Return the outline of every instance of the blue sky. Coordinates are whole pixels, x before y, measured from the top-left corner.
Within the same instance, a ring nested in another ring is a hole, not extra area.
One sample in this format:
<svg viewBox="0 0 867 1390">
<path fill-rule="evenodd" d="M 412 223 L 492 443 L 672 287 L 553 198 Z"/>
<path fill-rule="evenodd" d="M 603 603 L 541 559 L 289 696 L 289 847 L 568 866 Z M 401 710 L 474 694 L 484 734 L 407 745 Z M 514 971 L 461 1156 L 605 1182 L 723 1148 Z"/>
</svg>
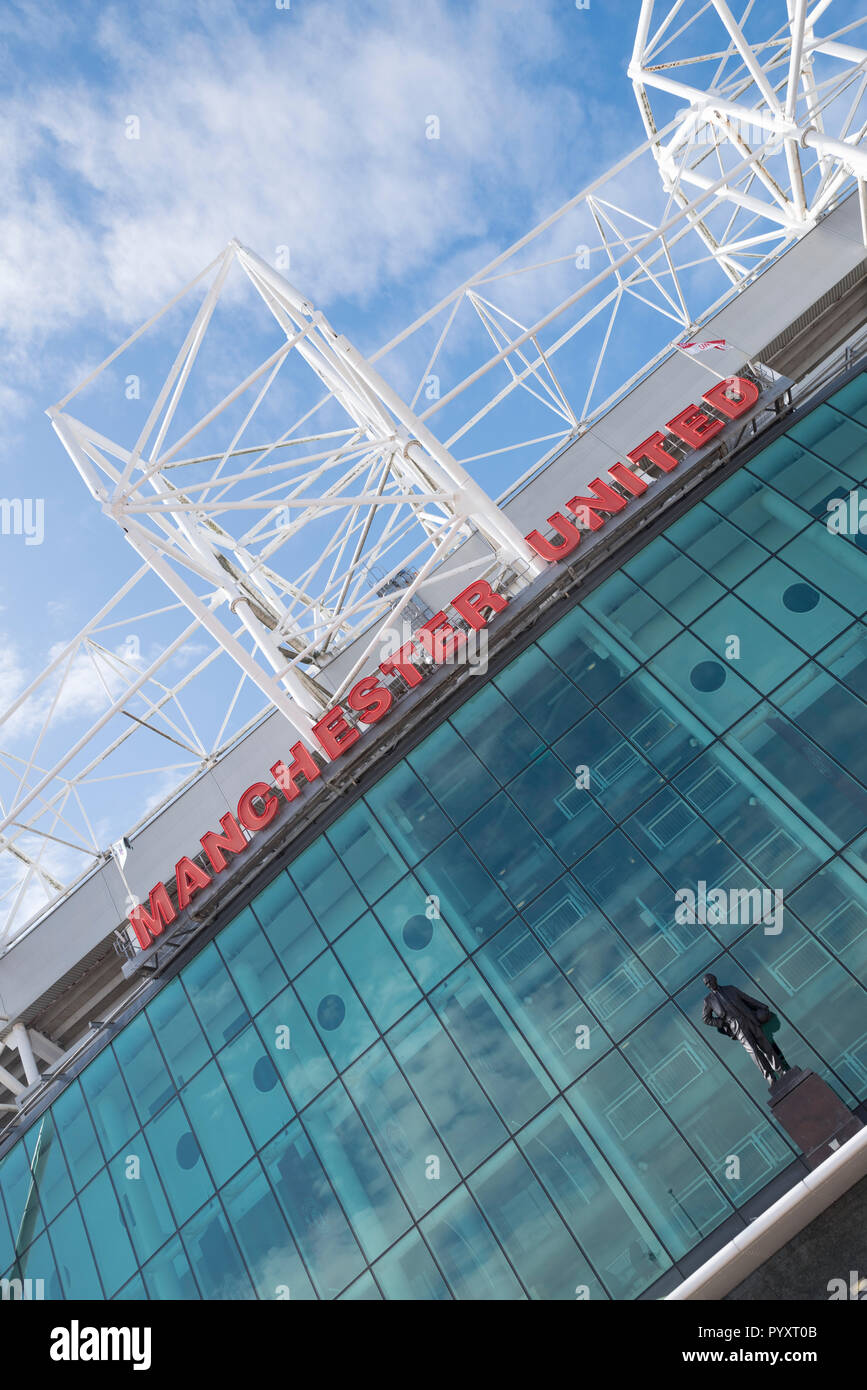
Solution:
<svg viewBox="0 0 867 1390">
<path fill-rule="evenodd" d="M 45 499 L 45 542 L 28 546 L 23 536 L 0 536 L 0 708 L 4 707 L 139 564 L 116 527 L 92 502 L 44 413 L 236 236 L 272 263 L 278 246 L 291 247 L 289 278 L 365 351 L 372 351 L 641 140 L 644 135 L 626 74 L 638 6 L 631 0 L 594 0 L 583 10 L 569 0 L 295 0 L 284 10 L 270 0 L 123 3 L 6 0 L 0 16 L 0 388 L 2 496 Z M 108 374 L 104 388 L 115 397 L 85 419 L 128 443 L 168 367 L 143 346 L 131 368 L 142 377 L 142 401 L 125 401 L 123 371 Z M 91 674 L 83 670 L 69 710 L 68 741 L 80 715 L 101 707 Z M 134 811 L 124 808 L 116 825 L 98 817 L 97 834 L 107 840 L 130 824 Z M 38 759 L 46 767 L 63 744 L 63 722 Z M 439 120 L 439 139 L 425 138 L 431 115 Z M 131 116 L 138 122 L 138 139 L 127 139 Z M 153 604 L 168 597 L 153 580 Z M 57 849 L 57 872 L 71 869 Z"/>
<path fill-rule="evenodd" d="M 273 264 L 279 247 L 290 247 L 288 278 L 366 353 L 375 349 L 645 139 L 627 71 L 639 8 L 638 0 L 510 0 L 293 0 L 285 10 L 270 0 L 148 0 L 114 4 L 88 0 L 5 0 L 0 13 L 0 497 L 45 499 L 45 543 L 28 547 L 23 536 L 0 536 L 0 710 L 139 565 L 117 528 L 92 502 L 44 414 L 236 236 Z M 133 441 L 170 363 L 143 342 L 130 365 L 107 372 L 95 411 L 82 404 L 81 417 L 126 444 Z M 229 328 L 216 336 L 212 384 L 246 352 L 261 361 L 264 337 L 242 341 Z M 650 217 L 665 204 L 657 176 L 629 171 L 626 191 Z M 84 671 L 72 715 L 94 713 L 104 697 Z M 638 331 L 632 361 L 619 354 L 611 368 L 621 381 L 648 356 Z M 141 813 L 139 807 L 96 825 L 107 842 Z M 141 400 L 128 401 L 123 392 L 127 369 L 141 377 Z M 857 12 L 858 0 L 836 0 L 836 23 Z M 57 745 L 39 750 L 44 766 L 69 734 L 60 726 Z M 569 253 L 576 239 L 571 229 L 552 254 Z M 761 0 L 753 19 L 763 28 L 771 0 Z M 155 579 L 149 584 L 154 606 L 168 597 Z M 784 0 L 773 0 L 775 28 L 786 17 Z M 425 138 L 431 116 L 439 122 L 439 139 Z M 445 434 L 446 412 L 432 426 Z M 221 717 L 223 690 L 212 697 Z"/>
<path fill-rule="evenodd" d="M 626 72 L 637 6 L 627 0 L 594 0 L 585 11 L 564 0 L 385 1 L 295 0 L 286 11 L 269 2 L 78 4 L 6 2 L 0 21 L 0 133 L 4 154 L 0 185 L 0 384 L 3 496 L 45 497 L 45 542 L 41 547 L 4 537 L 0 575 L 8 670 L 0 695 L 13 689 L 21 669 L 40 669 L 50 648 L 90 615 L 132 561 L 113 525 L 97 512 L 42 413 L 218 252 L 233 234 L 271 260 L 278 245 L 291 246 L 290 278 L 363 348 L 371 350 L 643 137 Z M 434 113 L 440 120 L 440 139 L 425 139 L 425 119 Z M 140 121 L 140 140 L 125 138 L 130 115 Z"/>
</svg>

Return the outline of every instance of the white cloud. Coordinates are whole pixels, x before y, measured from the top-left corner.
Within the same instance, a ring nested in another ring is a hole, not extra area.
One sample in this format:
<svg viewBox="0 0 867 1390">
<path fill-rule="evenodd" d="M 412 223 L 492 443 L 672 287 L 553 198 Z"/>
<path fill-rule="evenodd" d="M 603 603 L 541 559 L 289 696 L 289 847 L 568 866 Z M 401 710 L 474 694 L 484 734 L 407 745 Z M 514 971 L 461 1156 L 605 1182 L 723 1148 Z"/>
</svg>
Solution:
<svg viewBox="0 0 867 1390">
<path fill-rule="evenodd" d="M 0 311 L 12 336 L 47 334 L 93 316 L 132 325 L 198 272 L 233 234 L 271 258 L 277 245 L 290 244 L 293 276 L 325 305 L 339 295 L 367 300 L 379 287 L 417 271 L 425 277 L 459 238 L 485 239 L 490 207 L 499 212 L 508 196 L 532 204 L 545 190 L 548 163 L 539 153 L 555 135 L 527 66 L 549 54 L 555 34 L 544 6 L 526 7 L 511 0 L 480 0 L 459 12 L 440 5 L 403 6 L 396 0 L 349 26 L 353 10 L 325 3 L 307 11 L 274 11 L 270 32 L 251 34 L 231 6 L 207 5 L 211 36 L 176 34 L 177 11 L 148 6 L 145 30 L 124 12 L 106 11 L 96 41 L 116 73 L 112 86 L 89 89 L 80 81 L 48 85 L 0 103 L 3 147 L 16 151 L 2 183 Z M 131 114 L 141 121 L 141 140 L 125 139 L 124 121 Z M 441 120 L 440 140 L 425 139 L 425 118 L 433 114 Z M 578 96 L 564 91 L 560 109 L 579 118 Z"/>
</svg>

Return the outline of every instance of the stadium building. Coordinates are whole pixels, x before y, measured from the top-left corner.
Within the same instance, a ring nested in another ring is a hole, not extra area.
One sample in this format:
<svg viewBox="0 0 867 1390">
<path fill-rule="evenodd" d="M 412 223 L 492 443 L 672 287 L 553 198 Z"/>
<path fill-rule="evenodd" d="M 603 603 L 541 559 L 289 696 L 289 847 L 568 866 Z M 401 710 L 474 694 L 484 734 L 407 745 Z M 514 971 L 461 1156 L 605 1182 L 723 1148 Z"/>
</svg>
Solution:
<svg viewBox="0 0 867 1390">
<path fill-rule="evenodd" d="M 374 580 L 405 635 L 374 650 L 367 630 L 284 686 L 312 714 L 308 725 L 275 706 L 139 825 L 12 939 L 0 960 L 5 1052 L 0 1057 L 0 1272 L 35 1297 L 78 1299 L 617 1299 L 722 1296 L 867 1172 L 863 1130 L 815 1168 L 769 1111 L 765 1085 L 743 1050 L 700 1024 L 706 970 L 770 1002 L 788 1061 L 818 1073 L 858 1117 L 867 1119 L 867 632 L 867 264 L 859 189 L 842 195 L 724 303 L 539 467 L 441 559 Z M 489 550 L 516 532 L 527 545 L 507 563 Z"/>
</svg>

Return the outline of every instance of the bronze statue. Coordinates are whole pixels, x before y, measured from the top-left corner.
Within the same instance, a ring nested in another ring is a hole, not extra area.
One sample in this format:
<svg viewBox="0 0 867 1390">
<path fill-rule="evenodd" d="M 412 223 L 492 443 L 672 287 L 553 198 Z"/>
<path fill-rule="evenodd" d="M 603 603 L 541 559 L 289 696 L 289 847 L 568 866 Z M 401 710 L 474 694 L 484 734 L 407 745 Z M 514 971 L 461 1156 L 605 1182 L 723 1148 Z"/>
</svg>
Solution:
<svg viewBox="0 0 867 1390">
<path fill-rule="evenodd" d="M 740 1041 L 770 1086 L 777 1078 L 775 1074 L 789 1071 L 789 1065 L 774 1041 L 765 1034 L 762 1026 L 771 1018 L 771 1010 L 766 1004 L 745 994 L 733 985 L 718 985 L 715 975 L 708 973 L 702 979 L 710 991 L 703 1001 L 702 1021 L 705 1025 L 715 1027 L 720 1033 Z"/>
</svg>

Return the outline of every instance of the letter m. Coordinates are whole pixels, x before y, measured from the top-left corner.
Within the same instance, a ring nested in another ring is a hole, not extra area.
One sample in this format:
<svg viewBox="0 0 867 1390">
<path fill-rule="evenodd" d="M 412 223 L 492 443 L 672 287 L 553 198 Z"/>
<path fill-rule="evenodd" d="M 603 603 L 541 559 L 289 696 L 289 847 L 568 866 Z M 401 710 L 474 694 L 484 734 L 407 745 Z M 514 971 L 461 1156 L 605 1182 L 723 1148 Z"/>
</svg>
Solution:
<svg viewBox="0 0 867 1390">
<path fill-rule="evenodd" d="M 0 515 L 2 515 L 2 533 L 20 535 L 22 531 L 22 504 L 20 499 L 8 499 L 2 498 L 0 502 Z"/>
<path fill-rule="evenodd" d="M 757 923 L 762 920 L 762 890 L 758 888 L 752 889 L 733 889 L 730 893 L 730 922 L 746 925 L 751 922 Z"/>
<path fill-rule="evenodd" d="M 141 947 L 146 950 L 150 945 L 152 939 L 163 932 L 164 926 L 168 925 L 176 919 L 177 913 L 169 897 L 164 883 L 159 883 L 150 891 L 148 907 L 139 905 L 130 912 L 129 919 Z"/>
</svg>

